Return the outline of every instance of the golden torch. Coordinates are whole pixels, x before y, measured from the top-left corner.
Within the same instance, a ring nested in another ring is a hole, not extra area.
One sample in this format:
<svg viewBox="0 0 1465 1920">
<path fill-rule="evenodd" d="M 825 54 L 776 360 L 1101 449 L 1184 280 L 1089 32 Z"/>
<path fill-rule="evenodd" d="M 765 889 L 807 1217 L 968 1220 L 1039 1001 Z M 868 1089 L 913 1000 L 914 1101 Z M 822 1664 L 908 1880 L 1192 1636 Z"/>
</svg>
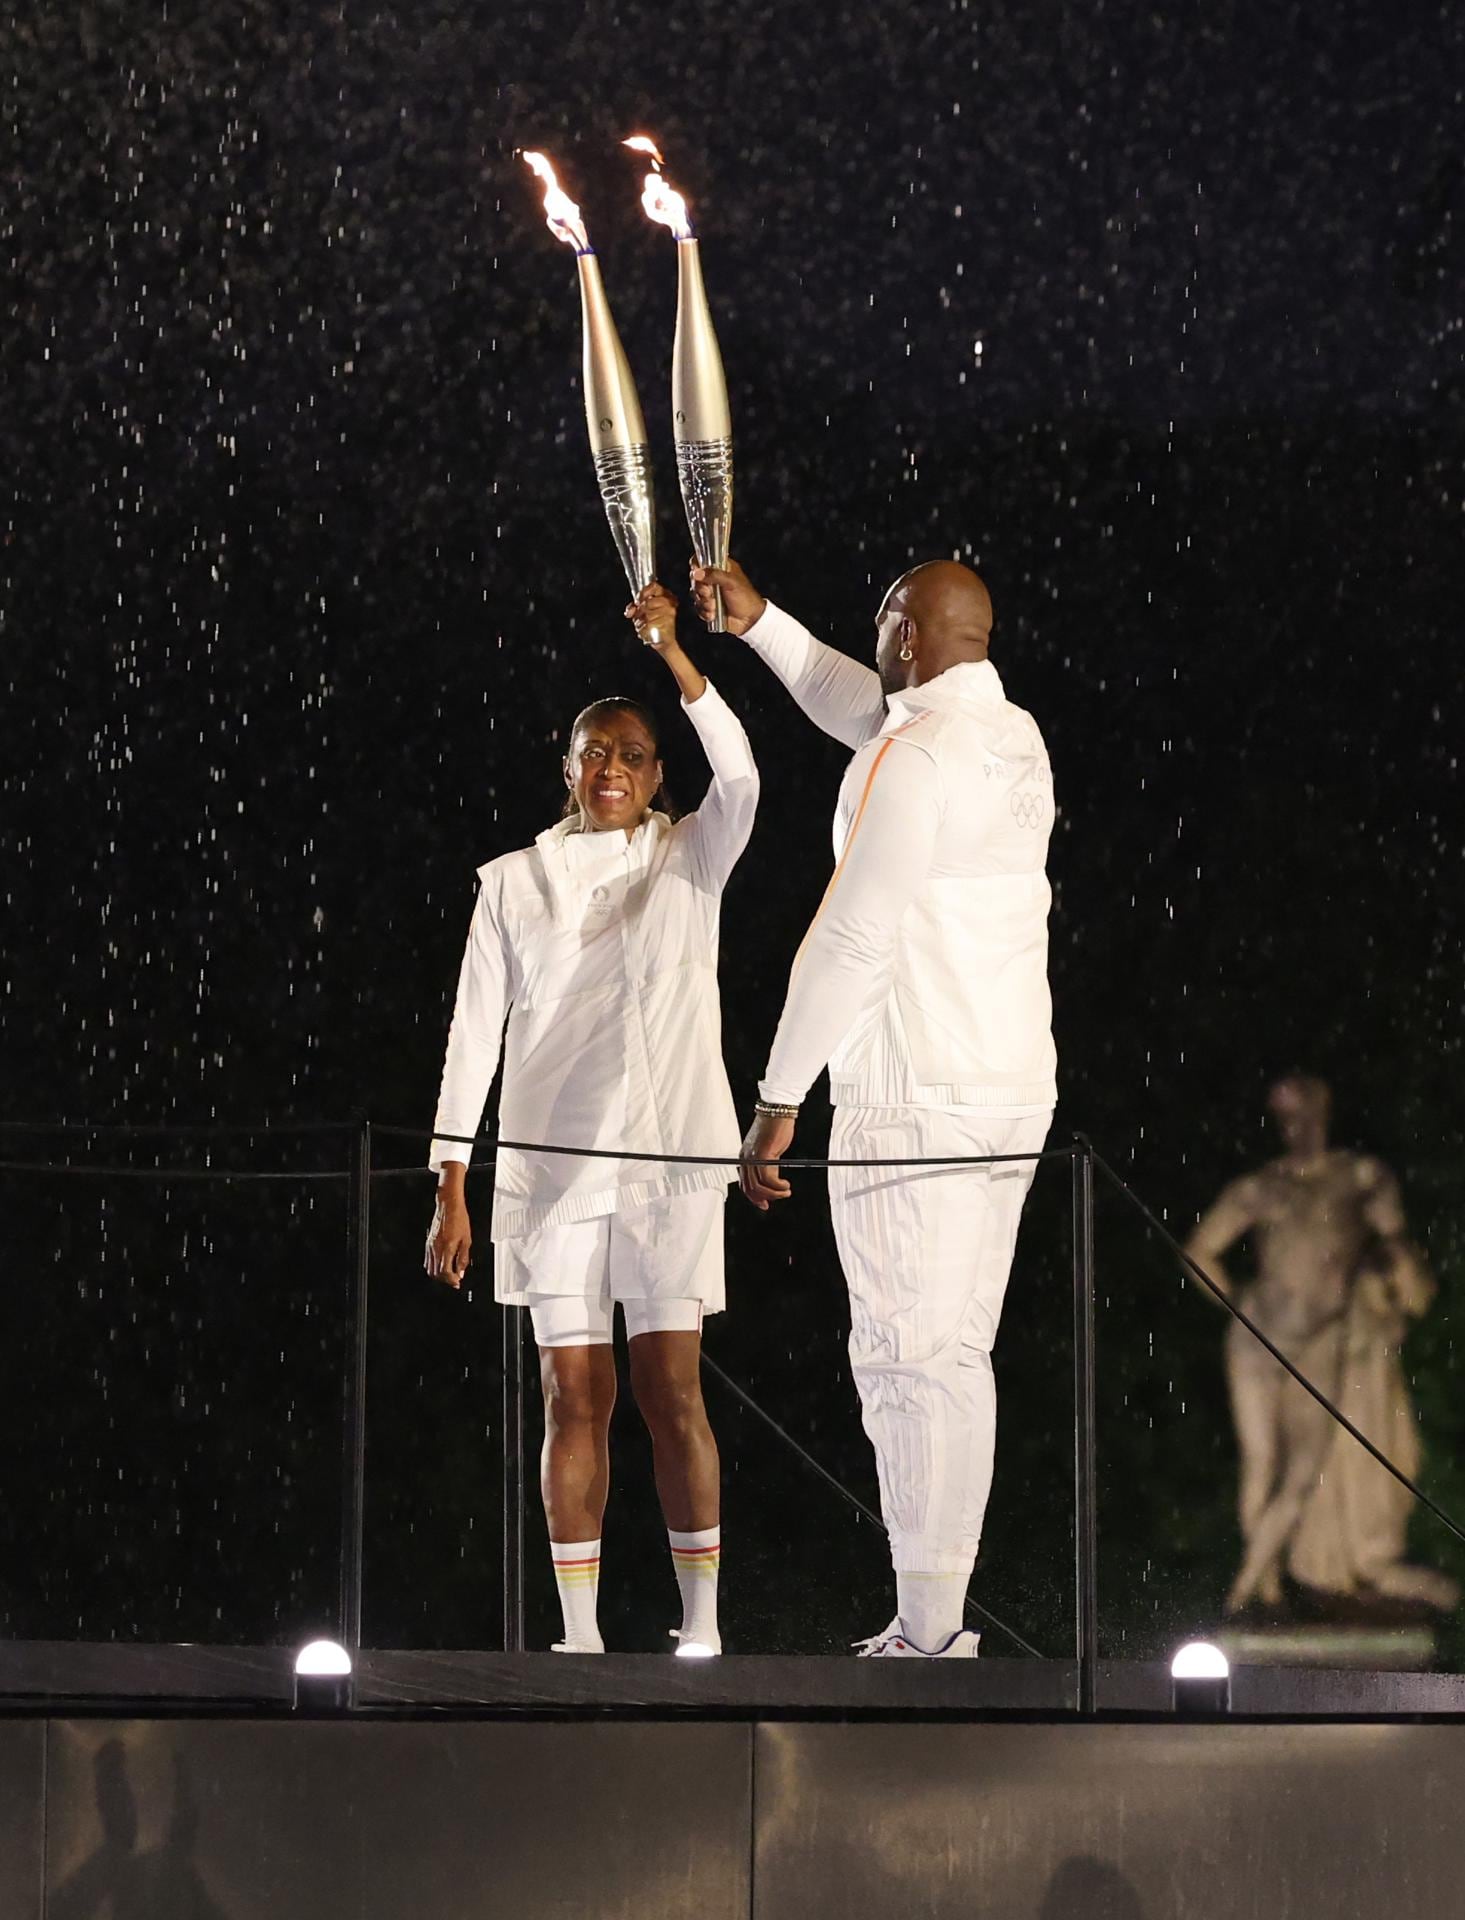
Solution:
<svg viewBox="0 0 1465 1920">
<path fill-rule="evenodd" d="M 588 433 L 601 499 L 634 598 L 655 578 L 654 505 L 648 442 L 642 412 L 629 365 L 612 317 L 598 264 L 578 208 L 560 188 L 549 160 L 541 153 L 525 151 L 522 158 L 545 184 L 544 202 L 547 224 L 556 237 L 575 248 L 582 306 L 583 384 Z"/>
<path fill-rule="evenodd" d="M 699 245 L 691 227 L 684 198 L 672 189 L 661 173 L 662 157 L 651 140 L 639 135 L 623 142 L 626 147 L 649 156 L 653 165 L 643 183 L 642 205 L 649 218 L 670 228 L 677 240 L 678 302 L 673 354 L 672 387 L 673 421 L 679 483 L 695 556 L 701 566 L 726 567 L 733 514 L 734 478 L 730 412 L 724 370 L 703 281 Z M 721 595 L 716 596 L 714 631 L 724 631 Z"/>
</svg>

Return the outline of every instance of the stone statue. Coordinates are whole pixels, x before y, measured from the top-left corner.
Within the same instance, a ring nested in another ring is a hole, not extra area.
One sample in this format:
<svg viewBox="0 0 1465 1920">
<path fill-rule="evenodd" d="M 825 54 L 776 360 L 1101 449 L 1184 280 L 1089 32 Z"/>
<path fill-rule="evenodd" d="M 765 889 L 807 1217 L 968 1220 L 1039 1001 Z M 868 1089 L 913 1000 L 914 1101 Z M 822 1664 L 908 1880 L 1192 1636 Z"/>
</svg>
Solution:
<svg viewBox="0 0 1465 1920">
<path fill-rule="evenodd" d="M 1330 1091 L 1319 1079 L 1296 1075 L 1272 1087 L 1268 1104 L 1286 1148 L 1280 1158 L 1228 1185 L 1201 1220 L 1188 1242 L 1187 1252 L 1295 1364 L 1402 1472 L 1416 1478 L 1422 1451 L 1399 1356 L 1404 1335 L 1431 1304 L 1435 1286 L 1421 1254 L 1407 1237 L 1397 1183 L 1378 1159 L 1328 1146 Z M 1230 1322 L 1225 1358 L 1240 1458 L 1239 1513 L 1245 1555 L 1225 1601 L 1227 1613 L 1282 1605 L 1284 1571 L 1315 1595 L 1366 1609 L 1453 1608 L 1460 1591 L 1446 1575 L 1405 1563 L 1405 1535 L 1412 1497 L 1309 1396 L 1238 1322 Z M 1238 1288 L 1222 1259 L 1236 1241 L 1250 1235 L 1257 1277 Z"/>
</svg>

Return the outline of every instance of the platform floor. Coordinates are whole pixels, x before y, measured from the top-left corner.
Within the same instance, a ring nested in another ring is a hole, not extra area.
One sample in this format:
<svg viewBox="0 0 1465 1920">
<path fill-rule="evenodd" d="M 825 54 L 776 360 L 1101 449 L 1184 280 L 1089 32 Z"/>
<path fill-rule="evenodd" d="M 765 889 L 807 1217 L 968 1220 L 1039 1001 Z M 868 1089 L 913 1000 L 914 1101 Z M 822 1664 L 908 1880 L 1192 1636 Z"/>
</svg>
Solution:
<svg viewBox="0 0 1465 1920">
<path fill-rule="evenodd" d="M 1078 1712 L 1077 1668 L 1073 1662 L 993 1658 L 967 1662 L 863 1661 L 852 1657 L 736 1656 L 693 1662 L 652 1655 L 572 1656 L 469 1651 L 367 1650 L 358 1661 L 357 1701 L 365 1712 L 455 1710 L 482 1715 L 581 1713 L 756 1719 L 910 1716 L 1066 1718 Z M 0 1643 L 0 1711 L 209 1707 L 285 1711 L 293 1700 L 293 1655 L 289 1649 L 34 1642 Z M 1257 1664 L 1232 1670 L 1232 1717 L 1365 1718 L 1384 1716 L 1465 1716 L 1465 1676 Z M 1157 1663 L 1103 1662 L 1096 1677 L 1097 1710 L 1108 1715 L 1168 1715 L 1173 1708 L 1168 1670 Z"/>
</svg>

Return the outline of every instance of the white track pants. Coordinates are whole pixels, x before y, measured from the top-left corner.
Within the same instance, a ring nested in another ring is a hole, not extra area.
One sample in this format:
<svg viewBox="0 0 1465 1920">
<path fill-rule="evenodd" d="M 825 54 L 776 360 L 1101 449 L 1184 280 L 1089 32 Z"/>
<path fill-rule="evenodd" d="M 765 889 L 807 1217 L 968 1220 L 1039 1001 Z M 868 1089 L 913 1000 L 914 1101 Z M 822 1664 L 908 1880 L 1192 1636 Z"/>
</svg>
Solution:
<svg viewBox="0 0 1465 1920">
<path fill-rule="evenodd" d="M 1036 1164 L 1030 1160 L 985 1167 L 830 1169 L 831 1216 L 851 1304 L 850 1354 L 868 1436 L 876 1453 L 883 1512 L 896 1571 L 969 1573 L 975 1559 L 992 1479 L 996 1428 L 995 1385 L 991 1359 L 1022 1212 Z M 867 1160 L 954 1154 L 1037 1153 L 1047 1139 L 1051 1110 L 1010 1119 L 929 1109 L 842 1108 L 834 1116 L 829 1157 Z"/>
</svg>

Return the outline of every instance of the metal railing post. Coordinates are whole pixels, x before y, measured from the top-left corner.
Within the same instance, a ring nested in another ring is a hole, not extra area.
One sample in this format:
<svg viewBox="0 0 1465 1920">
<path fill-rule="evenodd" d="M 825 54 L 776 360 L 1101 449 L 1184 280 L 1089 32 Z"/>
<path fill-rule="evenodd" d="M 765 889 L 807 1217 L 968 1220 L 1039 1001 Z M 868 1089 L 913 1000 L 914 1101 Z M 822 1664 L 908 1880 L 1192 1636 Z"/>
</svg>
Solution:
<svg viewBox="0 0 1465 1920">
<path fill-rule="evenodd" d="M 346 1361 L 344 1389 L 344 1438 L 339 1615 L 341 1642 L 355 1662 L 361 1645 L 364 1523 L 372 1140 L 370 1119 L 363 1114 L 355 1122 L 348 1190 L 348 1291 Z M 353 1671 L 352 1690 L 354 1703 L 355 1676 Z"/>
<path fill-rule="evenodd" d="M 522 1321 L 524 1308 L 506 1306 L 502 1312 L 502 1424 L 503 1428 L 502 1489 L 503 1519 L 503 1637 L 505 1652 L 523 1652 L 525 1647 L 524 1545 L 524 1346 Z"/>
<path fill-rule="evenodd" d="M 1079 1713 L 1095 1712 L 1098 1644 L 1097 1563 L 1097 1457 L 1095 1341 L 1094 1162 L 1092 1145 L 1080 1135 L 1072 1163 L 1074 1322 L 1074 1414 L 1076 1633 Z"/>
</svg>

